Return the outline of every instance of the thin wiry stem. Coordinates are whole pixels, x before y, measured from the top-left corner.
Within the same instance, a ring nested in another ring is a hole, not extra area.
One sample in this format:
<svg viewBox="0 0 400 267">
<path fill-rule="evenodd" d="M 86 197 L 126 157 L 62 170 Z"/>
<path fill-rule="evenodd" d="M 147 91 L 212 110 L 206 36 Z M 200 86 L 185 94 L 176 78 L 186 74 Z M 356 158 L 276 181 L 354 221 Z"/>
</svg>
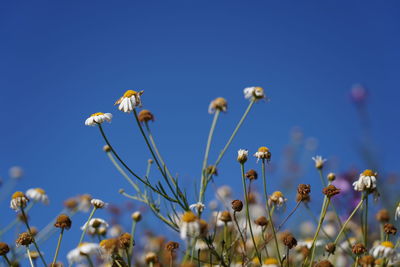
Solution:
<svg viewBox="0 0 400 267">
<path fill-rule="evenodd" d="M 343 225 L 343 226 L 339 232 L 339 233 L 336 238 L 334 242 L 335 246 L 339 240 L 339 239 L 341 235 L 345 229 L 347 225 L 350 221 L 359 208 L 361 207 L 364 201 L 364 199 L 361 199 L 360 201 L 348 218 Z"/>
<path fill-rule="evenodd" d="M 12 265 L 10 261 L 7 256 L 8 255 L 3 255 L 3 257 L 7 263 L 9 267 L 10 266 L 11 267 Z"/>
<path fill-rule="evenodd" d="M 81 245 L 82 242 L 87 231 L 89 224 L 90 221 L 94 215 L 94 214 L 97 209 L 96 207 L 93 207 L 93 210 L 92 210 L 86 223 L 82 233 L 79 241 L 78 246 Z"/>
<path fill-rule="evenodd" d="M 128 259 L 131 259 L 132 257 L 133 249 L 134 237 L 136 226 L 136 221 L 134 220 L 132 221 L 131 234 L 131 238 L 130 242 L 129 247 Z"/>
<path fill-rule="evenodd" d="M 205 153 L 201 172 L 201 180 L 199 198 L 199 202 L 203 202 L 204 192 L 205 192 L 204 187 L 205 187 L 206 171 L 209 153 L 213 136 L 216 126 L 220 112 L 221 111 L 217 109 L 214 115 L 212 123 L 210 129 L 207 141 Z"/>
<path fill-rule="evenodd" d="M 20 220 L 17 216 L 16 218 L 1 230 L 0 231 L 0 237 L 5 233 L 7 232 L 15 226 Z M 24 208 L 25 213 L 28 213 L 31 208 L 36 204 L 36 201 L 31 201 L 25 209 Z"/>
<path fill-rule="evenodd" d="M 235 225 L 240 235 L 241 241 L 242 239 L 243 247 L 245 254 L 247 254 L 246 243 L 246 242 L 239 226 L 236 216 L 236 211 L 234 211 L 233 216 L 233 220 L 234 218 Z"/>
<path fill-rule="evenodd" d="M 368 201 L 368 193 L 365 193 L 365 200 L 364 221 L 364 246 L 367 247 L 368 247 Z"/>
<path fill-rule="evenodd" d="M 119 165 L 114 158 L 112 153 L 110 152 L 108 152 L 106 153 L 110 160 L 118 171 L 119 171 L 122 176 L 126 179 L 128 183 L 132 185 L 132 186 L 137 192 L 140 191 L 138 185 L 134 182 L 132 180 L 126 173 Z"/>
<path fill-rule="evenodd" d="M 30 251 L 28 246 L 26 246 L 26 249 L 28 257 L 31 267 L 34 267 L 34 263 L 33 263 Z M 47 266 L 46 264 L 45 266 Z"/>
<path fill-rule="evenodd" d="M 299 206 L 302 202 L 300 201 L 298 201 L 296 205 L 292 211 L 290 213 L 282 222 L 277 228 L 276 231 L 279 231 L 287 221 L 294 213 L 298 208 Z"/>
<path fill-rule="evenodd" d="M 265 171 L 266 160 L 264 159 L 262 159 L 262 173 L 264 192 L 264 196 L 266 200 L 267 214 L 268 212 L 269 219 L 273 233 L 274 240 L 276 248 L 278 258 L 280 263 L 282 264 L 282 260 L 280 254 L 278 242 L 275 227 L 273 221 L 270 207 L 268 201 L 267 185 L 266 180 L 266 169 Z"/>
<path fill-rule="evenodd" d="M 52 266 L 54 266 L 57 260 L 58 255 L 62 239 L 64 231 L 64 228 L 62 228 L 59 236 L 57 245 L 53 261 Z"/>
<path fill-rule="evenodd" d="M 258 250 L 257 246 L 252 229 L 250 216 L 249 211 L 248 197 L 247 193 L 245 177 L 244 164 L 241 163 L 242 182 L 243 186 L 244 195 L 246 211 L 246 216 L 251 236 L 255 251 L 260 263 L 262 262 L 261 256 Z"/>
</svg>

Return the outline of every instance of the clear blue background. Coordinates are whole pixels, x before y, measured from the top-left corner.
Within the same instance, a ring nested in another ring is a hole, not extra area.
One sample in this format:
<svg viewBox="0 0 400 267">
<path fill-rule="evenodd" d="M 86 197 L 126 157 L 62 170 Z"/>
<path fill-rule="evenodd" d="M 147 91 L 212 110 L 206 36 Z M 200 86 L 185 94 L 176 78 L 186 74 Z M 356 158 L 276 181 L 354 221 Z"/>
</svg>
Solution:
<svg viewBox="0 0 400 267">
<path fill-rule="evenodd" d="M 353 165 L 362 169 L 367 167 L 359 158 L 355 143 L 361 133 L 356 111 L 349 98 L 349 90 L 353 84 L 361 82 L 369 88 L 368 106 L 378 158 L 385 172 L 398 172 L 399 131 L 400 3 L 396 1 L 184 1 L 1 1 L 0 6 L 0 111 L 2 122 L 0 144 L 0 175 L 6 179 L 9 166 L 22 165 L 26 174 L 17 188 L 22 191 L 34 186 L 47 189 L 52 204 L 48 207 L 36 207 L 32 212 L 32 224 L 41 227 L 58 212 L 64 199 L 77 194 L 87 192 L 110 203 L 122 203 L 126 200 L 117 193 L 119 188 L 129 188 L 102 152 L 103 142 L 97 129 L 84 126 L 84 120 L 92 113 L 100 111 L 114 113 L 114 120 L 105 129 L 118 151 L 135 170 L 143 174 L 149 155 L 131 116 L 118 111 L 112 104 L 128 89 L 146 90 L 143 96 L 144 107 L 152 110 L 156 117 L 153 130 L 163 154 L 174 173 L 178 174 L 190 192 L 194 192 L 191 181 L 198 179 L 211 117 L 207 112 L 209 100 L 222 95 L 229 101 L 229 112 L 221 117 L 212 151 L 212 160 L 223 146 L 235 124 L 247 105 L 242 94 L 243 87 L 258 85 L 264 87 L 271 101 L 257 104 L 232 145 L 221 165 L 217 184 L 230 183 L 239 194 L 239 167 L 235 161 L 237 148 L 248 148 L 252 154 L 261 145 L 270 146 L 275 162 L 279 162 L 294 126 L 300 126 L 306 136 L 316 137 L 320 144 L 316 152 L 336 161 L 334 171 L 342 171 Z M 86 215 L 74 217 L 74 229 L 66 235 L 62 256 L 78 241 L 78 227 L 84 222 Z M 1 204 L 1 226 L 7 224 L 15 215 L 6 202 Z M 314 172 L 303 177 L 304 182 L 320 181 Z M 49 259 L 56 240 L 54 236 L 47 247 Z M 311 158 L 308 167 L 312 170 Z M 256 167 L 253 161 L 249 166 Z"/>
</svg>

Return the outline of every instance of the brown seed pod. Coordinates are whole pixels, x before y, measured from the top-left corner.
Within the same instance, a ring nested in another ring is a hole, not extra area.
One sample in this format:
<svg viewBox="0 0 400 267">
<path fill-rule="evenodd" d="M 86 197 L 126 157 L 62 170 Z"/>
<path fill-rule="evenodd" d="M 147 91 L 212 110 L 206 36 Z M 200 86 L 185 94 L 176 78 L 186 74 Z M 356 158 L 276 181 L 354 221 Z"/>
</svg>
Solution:
<svg viewBox="0 0 400 267">
<path fill-rule="evenodd" d="M 236 212 L 240 212 L 243 208 L 243 202 L 240 200 L 233 200 L 232 203 L 232 209 Z"/>
</svg>

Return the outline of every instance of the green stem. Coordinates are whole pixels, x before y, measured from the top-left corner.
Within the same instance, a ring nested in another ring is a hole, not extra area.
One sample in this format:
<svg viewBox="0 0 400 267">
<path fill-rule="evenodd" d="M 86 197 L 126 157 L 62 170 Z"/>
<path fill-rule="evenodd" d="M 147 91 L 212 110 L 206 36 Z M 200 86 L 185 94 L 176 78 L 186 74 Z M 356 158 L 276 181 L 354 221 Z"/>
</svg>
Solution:
<svg viewBox="0 0 400 267">
<path fill-rule="evenodd" d="M 127 258 L 128 266 L 131 267 L 131 258 L 129 253 L 129 248 L 127 249 L 126 247 L 125 249 L 126 256 Z M 132 236 L 131 238 L 133 239 Z"/>
<path fill-rule="evenodd" d="M 317 239 L 320 231 L 323 224 L 324 219 L 330 202 L 330 198 L 327 198 L 325 195 L 323 205 L 321 212 L 320 218 L 316 233 L 315 233 L 312 244 L 311 249 L 311 254 L 310 265 L 308 266 L 312 267 L 313 262 L 315 253 L 316 246 L 315 245 Z"/>
<path fill-rule="evenodd" d="M 132 221 L 131 234 L 131 238 L 129 248 L 129 253 L 128 258 L 130 259 L 132 257 L 133 249 L 134 237 L 136 226 L 136 221 L 134 220 Z"/>
<path fill-rule="evenodd" d="M 199 198 L 199 202 L 203 203 L 203 199 L 205 190 L 205 185 L 206 171 L 209 153 L 213 136 L 218 119 L 220 112 L 220 110 L 216 110 L 213 119 L 209 133 L 207 141 L 205 153 L 203 161 L 202 169 L 201 174 L 201 180 Z"/>
<path fill-rule="evenodd" d="M 86 223 L 82 233 L 79 241 L 78 246 L 81 245 L 82 242 L 87 231 L 89 224 L 89 223 L 92 218 L 94 214 L 97 209 L 95 206 L 90 214 L 88 219 Z"/>
<path fill-rule="evenodd" d="M 112 153 L 108 152 L 106 153 L 110 160 L 118 171 L 119 171 L 122 176 L 126 179 L 129 184 L 131 184 L 134 189 L 138 192 L 140 191 L 138 185 L 134 182 L 132 180 L 120 166 L 116 161 L 114 158 Z"/>
<path fill-rule="evenodd" d="M 10 266 L 11 267 L 12 265 L 10 261 L 7 256 L 8 255 L 3 255 L 3 257 L 7 263 L 9 267 Z"/>
<path fill-rule="evenodd" d="M 367 249 L 368 246 L 368 201 L 368 193 L 365 193 L 365 200 L 364 221 L 364 244 Z"/>
<path fill-rule="evenodd" d="M 57 245 L 56 250 L 53 261 L 52 266 L 54 266 L 56 262 L 58 255 L 62 239 L 64 230 L 64 228 L 62 228 L 59 236 Z"/>
<path fill-rule="evenodd" d="M 89 255 L 85 255 L 88 261 L 90 267 L 94 267 L 93 261 L 91 259 Z"/>
<path fill-rule="evenodd" d="M 38 246 L 33 234 L 32 235 L 31 229 L 28 222 L 28 219 L 25 212 L 23 207 L 21 207 L 21 212 L 23 216 L 23 220 L 27 228 L 27 229 L 33 240 L 34 245 L 44 265 L 47 266 L 46 262 Z"/>
<path fill-rule="evenodd" d="M 277 254 L 280 264 L 282 264 L 282 261 L 279 248 L 278 241 L 275 228 L 272 217 L 271 210 L 269 205 L 267 189 L 266 176 L 266 160 L 264 159 L 262 159 L 262 173 L 264 192 L 264 196 L 266 200 L 267 214 L 268 212 L 269 220 L 270 222 L 276 248 Z"/>
<path fill-rule="evenodd" d="M 261 255 L 260 254 L 257 247 L 257 243 L 255 241 L 254 235 L 252 229 L 251 221 L 249 211 L 248 199 L 246 185 L 245 177 L 244 164 L 241 163 L 242 180 L 244 195 L 246 211 L 246 216 L 253 244 L 256 253 L 260 263 L 262 263 Z"/>
<path fill-rule="evenodd" d="M 30 251 L 28 246 L 26 246 L 26 249 L 28 257 L 31 267 L 34 267 L 34 263 L 33 263 Z M 47 266 L 46 264 L 45 266 Z"/>
<path fill-rule="evenodd" d="M 350 221 L 357 211 L 362 205 L 364 201 L 364 199 L 361 199 L 360 201 L 348 218 L 343 225 L 343 226 L 339 232 L 339 233 L 336 238 L 334 242 L 335 246 L 339 240 L 341 235 L 344 231 L 347 225 Z"/>
</svg>

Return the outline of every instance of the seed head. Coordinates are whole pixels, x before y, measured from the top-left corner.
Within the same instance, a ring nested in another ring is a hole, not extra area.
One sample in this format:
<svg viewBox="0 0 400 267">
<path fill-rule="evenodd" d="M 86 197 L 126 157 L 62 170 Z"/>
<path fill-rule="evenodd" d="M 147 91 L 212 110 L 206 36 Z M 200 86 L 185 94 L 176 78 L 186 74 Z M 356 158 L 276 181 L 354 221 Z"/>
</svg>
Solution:
<svg viewBox="0 0 400 267">
<path fill-rule="evenodd" d="M 327 175 L 328 181 L 333 182 L 336 178 L 336 177 L 335 173 L 332 172 Z"/>
<path fill-rule="evenodd" d="M 54 225 L 55 227 L 69 230 L 72 224 L 72 222 L 68 215 L 64 214 L 62 214 L 58 216 Z"/>
<path fill-rule="evenodd" d="M 118 251 L 119 244 L 119 240 L 116 238 L 110 238 L 108 239 L 103 239 L 99 244 L 99 245 L 105 252 L 110 253 L 117 253 Z"/>
<path fill-rule="evenodd" d="M 145 260 L 147 264 L 151 263 L 155 263 L 158 262 L 158 258 L 156 254 L 154 252 L 150 252 L 145 255 Z"/>
<path fill-rule="evenodd" d="M 79 204 L 76 198 L 70 198 L 64 201 L 64 205 L 67 209 L 71 210 L 75 210 L 73 209 L 77 208 L 78 204 Z"/>
<path fill-rule="evenodd" d="M 386 209 L 382 209 L 378 211 L 376 215 L 376 219 L 378 222 L 385 223 L 389 222 L 390 218 L 390 215 L 388 210 Z"/>
<path fill-rule="evenodd" d="M 217 110 L 224 112 L 226 112 L 227 108 L 227 102 L 225 98 L 219 97 L 211 101 L 211 102 L 209 106 L 208 112 L 211 114 L 215 112 Z"/>
<path fill-rule="evenodd" d="M 394 235 L 396 235 L 397 231 L 397 228 L 392 224 L 386 223 L 384 226 L 384 232 L 389 235 L 389 234 Z"/>
<path fill-rule="evenodd" d="M 314 267 L 334 267 L 334 265 L 328 260 L 323 260 L 319 262 L 314 265 Z"/>
<path fill-rule="evenodd" d="M 137 212 L 134 212 L 131 216 L 134 221 L 139 222 L 142 218 L 142 216 L 140 212 L 139 211 L 135 211 Z"/>
<path fill-rule="evenodd" d="M 255 180 L 258 178 L 258 173 L 253 169 L 248 170 L 245 174 L 246 178 L 248 178 L 250 181 Z"/>
<path fill-rule="evenodd" d="M 179 248 L 179 243 L 172 241 L 168 241 L 170 242 L 167 242 L 165 246 L 167 251 L 172 252 L 176 251 L 175 250 Z"/>
<path fill-rule="evenodd" d="M 119 236 L 119 247 L 123 249 L 126 249 L 130 247 L 131 240 L 132 238 L 130 234 L 128 233 L 123 233 L 123 234 Z"/>
<path fill-rule="evenodd" d="M 334 254 L 336 249 L 336 245 L 333 243 L 331 242 L 325 245 L 325 251 L 328 252 L 328 253 L 333 255 Z"/>
<path fill-rule="evenodd" d="M 29 246 L 33 241 L 33 237 L 27 232 L 25 232 L 20 234 L 16 241 L 17 248 L 18 247 L 22 245 L 25 246 Z"/>
<path fill-rule="evenodd" d="M 111 147 L 108 145 L 104 145 L 103 147 L 103 151 L 106 152 L 110 152 L 111 151 Z"/>
<path fill-rule="evenodd" d="M 207 167 L 206 170 L 207 175 L 213 175 L 218 176 L 218 171 L 216 167 L 217 166 L 211 165 Z"/>
<path fill-rule="evenodd" d="M 358 243 L 354 245 L 353 244 L 352 251 L 354 254 L 359 256 L 360 255 L 365 253 L 366 251 L 366 250 L 365 246 L 361 243 Z"/>
<path fill-rule="evenodd" d="M 145 110 L 145 109 L 141 111 L 140 111 L 138 115 L 138 118 L 140 122 L 146 122 L 146 123 L 150 121 L 154 121 L 154 116 L 149 110 Z"/>
<path fill-rule="evenodd" d="M 265 216 L 261 216 L 254 221 L 255 223 L 256 224 L 262 227 L 267 226 L 268 224 L 268 220 Z"/>
<path fill-rule="evenodd" d="M 231 221 L 232 221 L 231 215 L 230 215 L 229 211 L 223 211 L 220 216 L 220 218 L 219 218 L 222 222 L 227 223 Z"/>
<path fill-rule="evenodd" d="M 7 254 L 10 250 L 10 249 L 7 243 L 1 242 L 0 243 L 0 256 L 3 256 Z"/>
<path fill-rule="evenodd" d="M 322 192 L 329 198 L 330 198 L 340 193 L 340 189 L 336 188 L 335 186 L 331 184 L 324 188 Z"/>
<path fill-rule="evenodd" d="M 232 209 L 236 212 L 240 212 L 243 208 L 243 202 L 240 200 L 233 200 L 232 203 Z"/>
<path fill-rule="evenodd" d="M 366 256 L 361 257 L 359 261 L 360 265 L 363 267 L 371 267 L 375 266 L 375 260 L 373 256 L 369 255 L 364 255 Z"/>
<path fill-rule="evenodd" d="M 296 246 L 297 246 L 297 241 L 291 233 L 287 232 L 286 232 L 282 234 L 281 239 L 284 245 L 290 249 L 291 249 Z"/>
<path fill-rule="evenodd" d="M 302 202 L 306 202 L 310 201 L 310 195 L 309 195 L 311 191 L 311 186 L 308 184 L 299 184 L 297 190 L 297 196 L 296 198 L 297 202 L 304 201 Z"/>
</svg>

